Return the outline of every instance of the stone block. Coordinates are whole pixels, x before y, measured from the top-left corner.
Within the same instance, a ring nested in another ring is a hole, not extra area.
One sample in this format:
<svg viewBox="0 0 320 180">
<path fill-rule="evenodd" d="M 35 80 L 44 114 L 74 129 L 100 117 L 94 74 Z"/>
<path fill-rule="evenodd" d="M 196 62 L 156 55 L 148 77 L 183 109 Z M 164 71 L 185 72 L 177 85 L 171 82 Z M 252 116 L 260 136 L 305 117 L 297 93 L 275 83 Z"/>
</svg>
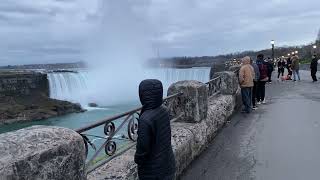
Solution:
<svg viewBox="0 0 320 180">
<path fill-rule="evenodd" d="M 77 133 L 70 129 L 57 127 L 37 126 L 32 126 L 34 127 L 19 130 L 14 132 L 5 133 L 0 135 L 0 179 L 23 179 L 44 180 L 42 179 L 51 180 L 61 179 L 76 180 L 82 180 L 86 179 L 84 170 L 86 155 L 85 146 L 82 137 Z"/>
<path fill-rule="evenodd" d="M 170 113 L 172 117 L 177 117 L 181 115 L 184 122 L 199 122 L 206 118 L 207 114 L 208 104 L 208 90 L 205 84 L 197 81 L 181 81 L 171 85 L 168 90 L 168 96 L 178 93 L 182 92 L 184 94 L 176 98 L 173 98 L 168 101 L 168 106 Z"/>
<path fill-rule="evenodd" d="M 216 76 L 220 76 L 221 78 L 221 88 L 220 90 L 222 94 L 228 95 L 232 95 L 236 94 L 237 91 L 239 87 L 239 83 L 237 75 L 234 72 L 230 71 L 226 71 L 222 72 L 219 72 L 214 75 Z"/>
</svg>

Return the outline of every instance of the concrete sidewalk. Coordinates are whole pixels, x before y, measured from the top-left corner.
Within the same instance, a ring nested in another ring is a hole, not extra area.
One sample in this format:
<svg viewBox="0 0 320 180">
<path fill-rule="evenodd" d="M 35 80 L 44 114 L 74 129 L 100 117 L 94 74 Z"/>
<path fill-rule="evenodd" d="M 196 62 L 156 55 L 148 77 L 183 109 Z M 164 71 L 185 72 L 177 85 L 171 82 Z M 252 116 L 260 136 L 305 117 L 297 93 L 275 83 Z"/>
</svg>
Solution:
<svg viewBox="0 0 320 180">
<path fill-rule="evenodd" d="M 267 105 L 260 105 L 258 110 L 249 115 L 241 114 L 236 114 L 232 119 L 231 123 L 226 126 L 217 136 L 205 152 L 192 163 L 181 178 L 183 180 L 230 180 L 241 179 L 245 180 L 249 179 L 266 180 L 313 180 L 320 179 L 320 83 L 312 83 L 309 72 L 301 72 L 302 76 L 302 81 L 298 82 L 282 82 L 274 81 L 272 85 L 267 86 Z"/>
</svg>

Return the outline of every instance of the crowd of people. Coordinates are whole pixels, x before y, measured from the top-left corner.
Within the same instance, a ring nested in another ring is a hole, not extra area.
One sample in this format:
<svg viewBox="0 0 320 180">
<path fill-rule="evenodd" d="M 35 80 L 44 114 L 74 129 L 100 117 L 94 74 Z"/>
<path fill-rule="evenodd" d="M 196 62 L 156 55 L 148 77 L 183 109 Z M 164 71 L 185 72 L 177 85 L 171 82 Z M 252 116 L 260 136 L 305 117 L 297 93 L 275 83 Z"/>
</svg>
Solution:
<svg viewBox="0 0 320 180">
<path fill-rule="evenodd" d="M 264 54 L 259 54 L 255 62 L 248 56 L 242 58 L 242 65 L 239 72 L 239 80 L 241 88 L 242 99 L 244 107 L 242 111 L 244 113 L 249 113 L 253 110 L 257 110 L 257 105 L 266 103 L 265 96 L 265 88 L 266 84 L 272 82 L 272 73 L 274 70 L 274 61 L 270 58 L 264 58 Z M 294 55 L 287 58 L 279 58 L 277 62 L 278 73 L 277 77 L 283 81 L 286 80 L 292 80 L 294 81 L 301 80 L 299 71 L 300 67 L 300 61 L 298 55 Z M 311 72 L 311 76 L 314 83 L 318 80 L 316 76 L 318 63 L 316 56 L 312 56 L 312 61 L 310 66 Z M 287 69 L 287 75 L 285 75 L 285 69 Z"/>
</svg>

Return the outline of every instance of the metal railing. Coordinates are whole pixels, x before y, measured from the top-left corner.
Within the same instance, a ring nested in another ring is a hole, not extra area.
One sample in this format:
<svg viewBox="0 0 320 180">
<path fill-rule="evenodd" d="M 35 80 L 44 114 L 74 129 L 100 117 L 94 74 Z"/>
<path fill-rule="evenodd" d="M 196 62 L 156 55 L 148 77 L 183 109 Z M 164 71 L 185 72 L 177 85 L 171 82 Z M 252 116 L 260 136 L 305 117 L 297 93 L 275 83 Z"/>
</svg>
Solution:
<svg viewBox="0 0 320 180">
<path fill-rule="evenodd" d="M 208 81 L 206 84 L 208 88 L 208 96 L 211 97 L 209 96 L 214 96 L 220 94 L 221 90 L 222 80 L 221 76 L 216 76 L 216 77 Z M 237 69 L 232 72 L 235 73 L 238 78 L 239 70 L 241 69 Z"/>
<path fill-rule="evenodd" d="M 206 84 L 208 88 L 208 96 L 214 96 L 220 93 L 221 86 L 222 82 L 221 76 L 218 76 L 212 79 L 208 82 Z"/>
<path fill-rule="evenodd" d="M 81 128 L 74 130 L 82 136 L 85 143 L 85 145 L 87 156 L 86 168 L 86 173 L 89 173 L 100 167 L 113 159 L 127 151 L 136 145 L 138 126 L 138 117 L 142 107 L 137 108 L 114 116 L 94 123 Z M 170 99 L 179 97 L 183 93 L 177 93 L 172 95 L 165 98 L 164 101 L 165 102 Z M 90 132 L 92 129 L 104 127 L 100 129 L 102 135 L 92 134 Z M 121 141 L 126 141 L 129 143 L 123 143 L 123 145 L 119 148 L 117 144 L 121 144 Z M 99 148 L 96 147 L 97 143 L 96 142 L 101 140 L 103 142 L 99 144 Z M 88 154 L 91 152 L 91 157 L 88 157 Z M 120 132 L 123 135 L 119 136 Z M 91 151 L 90 151 L 89 147 L 91 147 Z"/>
</svg>

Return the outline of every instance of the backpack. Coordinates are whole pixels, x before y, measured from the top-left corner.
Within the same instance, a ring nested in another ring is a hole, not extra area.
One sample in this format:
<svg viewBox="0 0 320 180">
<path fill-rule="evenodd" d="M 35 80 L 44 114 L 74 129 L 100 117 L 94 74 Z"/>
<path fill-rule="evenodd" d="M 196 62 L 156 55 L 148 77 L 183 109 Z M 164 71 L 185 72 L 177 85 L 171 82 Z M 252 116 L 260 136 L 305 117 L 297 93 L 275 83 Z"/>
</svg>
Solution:
<svg viewBox="0 0 320 180">
<path fill-rule="evenodd" d="M 268 79 L 268 66 L 265 64 L 263 63 L 258 65 L 260 73 L 260 81 L 267 81 Z"/>
</svg>

